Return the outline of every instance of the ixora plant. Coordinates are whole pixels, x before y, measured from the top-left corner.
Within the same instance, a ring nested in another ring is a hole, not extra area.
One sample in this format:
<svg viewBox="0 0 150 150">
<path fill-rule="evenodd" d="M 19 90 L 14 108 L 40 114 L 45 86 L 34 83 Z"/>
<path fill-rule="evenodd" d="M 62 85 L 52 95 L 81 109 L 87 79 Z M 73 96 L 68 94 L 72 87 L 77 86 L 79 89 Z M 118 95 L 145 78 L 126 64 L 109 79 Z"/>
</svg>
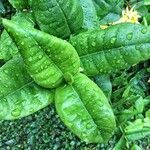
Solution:
<svg viewBox="0 0 150 150">
<path fill-rule="evenodd" d="M 52 103 L 54 103 L 59 116 L 66 126 L 76 135 L 82 140 L 88 143 L 106 143 L 113 134 L 116 129 L 116 117 L 108 96 L 98 85 L 91 80 L 91 78 L 100 75 L 108 75 L 120 70 L 139 63 L 150 58 L 150 27 L 139 24 L 127 23 L 114 23 L 114 25 L 110 25 L 104 29 L 100 29 L 98 17 L 102 17 L 110 10 L 109 6 L 101 15 L 100 11 L 105 3 L 89 0 L 86 2 L 83 0 L 38 0 L 34 1 L 10 0 L 10 3 L 18 10 L 11 20 L 2 19 L 2 23 L 5 29 L 1 36 L 0 59 L 6 62 L 0 69 L 0 120 L 9 120 L 21 118 L 29 115 L 43 108 Z M 144 123 L 140 121 L 135 122 L 135 124 L 142 123 L 144 129 L 148 131 L 150 127 L 150 118 L 144 118 Z M 133 129 L 134 123 L 125 129 L 130 132 Z M 119 12 L 123 3 L 118 1 L 119 6 L 115 9 Z"/>
</svg>

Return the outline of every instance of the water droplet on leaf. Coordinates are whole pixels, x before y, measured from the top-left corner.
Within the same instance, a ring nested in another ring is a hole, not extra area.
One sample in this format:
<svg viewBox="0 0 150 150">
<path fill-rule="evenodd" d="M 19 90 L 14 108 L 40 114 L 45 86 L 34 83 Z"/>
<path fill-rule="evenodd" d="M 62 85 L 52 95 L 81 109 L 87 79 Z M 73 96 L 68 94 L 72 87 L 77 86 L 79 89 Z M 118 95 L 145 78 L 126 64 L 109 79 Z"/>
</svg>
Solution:
<svg viewBox="0 0 150 150">
<path fill-rule="evenodd" d="M 112 43 L 110 44 L 114 44 L 116 41 L 116 37 L 112 37 L 110 42 Z"/>
<path fill-rule="evenodd" d="M 12 116 L 17 117 L 21 114 L 21 109 L 19 108 L 15 108 L 17 109 L 14 109 L 11 113 Z"/>
<path fill-rule="evenodd" d="M 30 63 L 32 61 L 32 57 L 31 56 L 28 60 Z"/>
<path fill-rule="evenodd" d="M 130 40 L 132 39 L 133 35 L 133 33 L 129 33 L 128 35 L 127 33 L 127 39 Z"/>
<path fill-rule="evenodd" d="M 92 42 L 92 46 L 95 47 L 96 46 L 96 42 Z"/>
<path fill-rule="evenodd" d="M 147 30 L 148 29 L 144 28 L 140 31 L 144 34 L 146 34 Z"/>
<path fill-rule="evenodd" d="M 39 55 L 38 58 L 41 59 L 42 57 L 42 55 Z"/>
</svg>

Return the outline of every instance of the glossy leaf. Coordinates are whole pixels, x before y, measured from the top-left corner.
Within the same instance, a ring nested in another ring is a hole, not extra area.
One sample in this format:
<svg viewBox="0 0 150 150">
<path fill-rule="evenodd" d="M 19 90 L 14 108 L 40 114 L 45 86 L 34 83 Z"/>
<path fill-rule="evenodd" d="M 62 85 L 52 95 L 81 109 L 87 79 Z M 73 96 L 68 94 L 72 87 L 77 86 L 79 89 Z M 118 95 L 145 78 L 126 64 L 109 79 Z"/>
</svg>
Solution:
<svg viewBox="0 0 150 150">
<path fill-rule="evenodd" d="M 0 59 L 6 61 L 10 59 L 15 55 L 18 54 L 18 49 L 14 42 L 13 42 L 11 38 L 7 32 L 5 29 L 1 35 L 0 46 Z M 18 12 L 20 13 L 16 13 L 15 16 L 12 17 L 12 20 L 16 22 L 17 24 L 22 26 L 25 25 L 26 27 L 30 27 L 30 28 L 34 26 L 34 22 L 31 14 L 27 12 Z"/>
<path fill-rule="evenodd" d="M 79 0 L 81 4 L 83 10 L 84 22 L 83 27 L 84 29 L 99 28 L 98 18 L 95 7 L 94 6 L 93 1 L 91 0 L 86 0 L 88 1 L 83 0 Z"/>
<path fill-rule="evenodd" d="M 6 29 L 20 49 L 20 52 L 26 65 L 27 69 L 29 73 L 36 83 L 44 87 L 48 88 L 52 88 L 56 87 L 63 82 L 64 78 L 67 80 L 73 75 L 79 72 L 80 62 L 79 58 L 75 50 L 72 46 L 72 45 L 65 41 L 38 30 L 30 28 L 30 29 L 23 26 L 21 27 L 19 26 L 14 22 L 3 19 L 3 23 Z"/>
<path fill-rule="evenodd" d="M 136 24 L 124 23 L 125 24 L 120 24 L 113 26 L 110 27 L 104 30 L 93 30 L 82 33 L 72 38 L 70 42 L 74 46 L 78 53 L 79 54 L 84 72 L 86 75 L 93 76 L 99 74 L 105 74 L 129 67 L 130 65 L 134 65 L 140 62 L 141 61 L 146 60 L 150 58 L 150 27 L 146 27 L 141 25 Z"/>
<path fill-rule="evenodd" d="M 127 142 L 124 136 L 122 136 L 117 143 L 116 143 L 114 148 L 112 149 L 115 150 L 121 150 L 123 147 L 126 148 L 126 144 Z"/>
<path fill-rule="evenodd" d="M 45 107 L 51 103 L 52 103 L 54 95 L 54 92 L 40 87 L 33 82 L 33 81 L 27 73 L 22 60 L 20 57 L 14 57 L 14 58 L 3 65 L 0 69 L 0 116 L 0 120 L 10 120 L 24 117 L 25 116 L 29 115 Z"/>
<path fill-rule="evenodd" d="M 14 8 L 21 10 L 28 8 L 29 8 L 29 6 L 28 1 L 30 0 L 9 0 L 9 1 L 12 5 Z"/>
<path fill-rule="evenodd" d="M 77 74 L 74 78 L 74 83 L 71 85 L 66 85 L 56 89 L 55 97 L 55 101 L 56 109 L 59 115 L 62 120 L 72 132 L 74 132 L 77 136 L 83 140 L 88 143 L 100 143 L 107 142 L 111 136 L 115 128 L 115 120 L 112 109 L 111 108 L 107 100 L 107 99 L 99 87 L 92 81 L 89 78 L 82 74 Z"/>
<path fill-rule="evenodd" d="M 37 22 L 41 30 L 51 34 L 55 36 L 64 38 L 69 37 L 71 33 L 75 33 L 82 27 L 83 23 L 83 11 L 81 6 L 79 2 L 79 0 L 37 0 L 35 1 L 33 0 L 31 6 L 32 9 Z"/>
</svg>

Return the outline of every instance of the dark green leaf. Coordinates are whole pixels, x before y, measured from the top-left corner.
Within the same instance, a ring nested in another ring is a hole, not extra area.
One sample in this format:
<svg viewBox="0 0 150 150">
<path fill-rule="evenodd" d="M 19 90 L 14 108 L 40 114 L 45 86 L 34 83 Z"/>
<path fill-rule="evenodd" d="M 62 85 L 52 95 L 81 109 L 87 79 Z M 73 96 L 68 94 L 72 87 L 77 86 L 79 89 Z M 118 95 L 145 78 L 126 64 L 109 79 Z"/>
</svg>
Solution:
<svg viewBox="0 0 150 150">
<path fill-rule="evenodd" d="M 76 33 L 82 27 L 83 23 L 83 11 L 81 6 L 79 2 L 79 0 L 37 0 L 33 0 L 32 3 L 31 7 L 32 9 L 37 22 L 41 30 L 56 36 L 59 37 L 65 38 L 70 36 L 71 33 Z"/>
<path fill-rule="evenodd" d="M 9 0 L 9 1 L 12 5 L 13 7 L 19 10 L 21 10 L 29 8 L 29 4 L 28 3 L 29 0 Z"/>
<path fill-rule="evenodd" d="M 119 16 L 121 13 L 123 8 L 124 2 L 123 0 L 92 0 L 95 2 L 95 6 L 97 10 L 97 13 L 100 18 L 100 23 L 102 24 L 111 23 L 118 20 L 120 18 Z M 111 16 L 114 16 L 112 17 L 110 17 L 110 16 L 111 13 Z M 109 17 L 109 21 L 108 19 Z"/>
<path fill-rule="evenodd" d="M 110 99 L 112 92 L 112 86 L 109 75 L 98 75 L 94 77 L 94 81 L 102 90 L 107 98 L 110 100 Z"/>
</svg>

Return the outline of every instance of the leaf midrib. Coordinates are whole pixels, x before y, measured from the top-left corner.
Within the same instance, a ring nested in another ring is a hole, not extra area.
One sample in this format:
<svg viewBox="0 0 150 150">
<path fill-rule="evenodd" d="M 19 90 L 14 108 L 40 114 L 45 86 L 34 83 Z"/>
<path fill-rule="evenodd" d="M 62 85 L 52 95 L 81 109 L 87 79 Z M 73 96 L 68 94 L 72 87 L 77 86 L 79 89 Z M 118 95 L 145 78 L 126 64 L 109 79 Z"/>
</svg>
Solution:
<svg viewBox="0 0 150 150">
<path fill-rule="evenodd" d="M 69 25 L 69 23 L 67 19 L 67 17 L 64 11 L 61 7 L 57 0 L 56 1 L 56 2 L 58 5 L 64 16 L 64 18 L 67 24 L 67 26 L 71 34 L 71 29 Z"/>
<path fill-rule="evenodd" d="M 20 87 L 19 86 L 17 90 L 16 88 L 16 90 L 5 95 L 1 97 L 0 96 L 0 100 L 1 100 L 8 96 L 13 94 L 22 89 L 28 86 L 33 83 L 35 82 L 33 81 L 31 81 L 27 83 Z"/>
<path fill-rule="evenodd" d="M 92 55 L 98 54 L 98 55 L 103 52 L 105 53 L 109 53 L 111 51 L 120 50 L 118 49 L 129 47 L 135 46 L 139 46 L 145 44 L 150 44 L 150 43 L 142 43 L 138 44 L 133 44 L 125 46 L 115 47 L 117 48 L 105 49 L 101 50 L 96 52 L 90 53 L 83 55 L 80 56 L 80 60 L 81 59 L 85 57 L 90 57 Z"/>
<path fill-rule="evenodd" d="M 75 91 L 75 88 L 72 86 L 73 91 L 78 95 L 78 97 L 80 100 L 82 104 L 82 105 L 91 117 L 91 118 L 96 126 L 99 132 L 99 134 L 103 140 L 104 140 L 100 131 L 101 130 L 98 126 L 94 120 L 93 116 L 91 114 L 86 107 L 84 103 L 80 97 L 80 93 L 79 95 L 76 89 Z"/>
</svg>

